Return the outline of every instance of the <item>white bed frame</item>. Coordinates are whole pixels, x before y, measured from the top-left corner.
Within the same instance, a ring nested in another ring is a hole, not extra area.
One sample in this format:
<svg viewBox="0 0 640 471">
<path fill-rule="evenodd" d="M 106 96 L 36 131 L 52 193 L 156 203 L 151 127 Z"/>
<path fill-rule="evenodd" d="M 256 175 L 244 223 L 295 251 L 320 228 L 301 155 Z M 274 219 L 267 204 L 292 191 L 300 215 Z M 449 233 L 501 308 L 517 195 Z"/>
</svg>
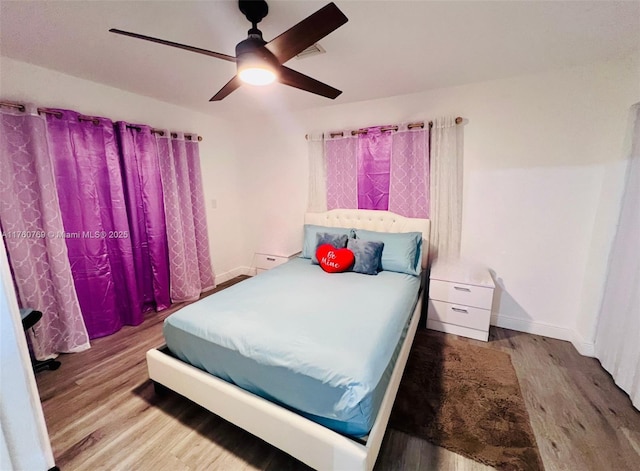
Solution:
<svg viewBox="0 0 640 471">
<path fill-rule="evenodd" d="M 314 468 L 320 470 L 370 471 L 376 462 L 392 408 L 420 318 L 422 294 L 413 314 L 393 372 L 371 432 L 363 443 L 349 438 L 192 366 L 156 349 L 147 352 L 148 375 L 152 380 L 182 395 Z M 344 227 L 387 232 L 423 232 L 423 251 L 422 268 L 426 267 L 430 220 L 407 218 L 390 212 L 382 211 L 338 209 L 322 213 L 306 213 L 304 223 L 335 227 Z"/>
</svg>

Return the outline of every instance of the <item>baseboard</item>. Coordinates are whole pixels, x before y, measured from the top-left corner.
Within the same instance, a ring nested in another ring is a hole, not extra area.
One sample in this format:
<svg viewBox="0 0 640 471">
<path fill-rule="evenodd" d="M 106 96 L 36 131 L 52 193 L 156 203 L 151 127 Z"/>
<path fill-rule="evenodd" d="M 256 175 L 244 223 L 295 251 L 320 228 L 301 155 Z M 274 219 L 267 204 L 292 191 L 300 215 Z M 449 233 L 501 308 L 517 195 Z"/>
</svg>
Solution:
<svg viewBox="0 0 640 471">
<path fill-rule="evenodd" d="M 255 268 L 245 266 L 241 266 L 223 273 L 216 273 L 215 278 L 217 284 L 223 283 L 241 275 L 254 276 L 255 274 Z"/>
<path fill-rule="evenodd" d="M 491 320 L 491 324 L 499 327 L 528 333 L 568 341 L 572 341 L 575 333 L 570 329 L 565 328 L 546 323 L 512 317 L 504 315 L 498 315 L 492 312 Z"/>
<path fill-rule="evenodd" d="M 574 330 L 541 322 L 521 319 L 503 315 L 498 315 L 494 313 L 491 318 L 491 325 L 518 331 L 552 338 L 571 342 L 574 347 L 582 356 L 595 357 L 595 351 L 593 342 L 588 342 L 577 333 Z"/>
</svg>

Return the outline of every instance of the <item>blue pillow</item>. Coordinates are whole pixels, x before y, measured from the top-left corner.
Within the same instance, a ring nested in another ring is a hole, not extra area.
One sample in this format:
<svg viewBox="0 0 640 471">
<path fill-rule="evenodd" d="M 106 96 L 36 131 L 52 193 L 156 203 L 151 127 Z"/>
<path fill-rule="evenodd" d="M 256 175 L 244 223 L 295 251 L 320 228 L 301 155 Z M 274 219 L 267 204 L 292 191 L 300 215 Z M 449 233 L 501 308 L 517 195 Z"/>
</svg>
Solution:
<svg viewBox="0 0 640 471">
<path fill-rule="evenodd" d="M 347 248 L 353 252 L 355 256 L 355 261 L 351 271 L 371 275 L 376 275 L 381 267 L 381 259 L 383 251 L 384 243 L 377 241 L 368 241 L 361 239 L 348 239 Z"/>
<path fill-rule="evenodd" d="M 353 237 L 353 229 L 336 227 L 328 227 L 308 224 L 304 224 L 304 229 L 303 249 L 300 257 L 310 259 L 314 257 L 316 251 L 317 245 L 316 235 L 318 232 L 322 232 L 334 234 L 345 234 L 349 237 Z"/>
<path fill-rule="evenodd" d="M 347 247 L 348 234 L 334 234 L 326 232 L 317 232 L 316 235 L 316 252 L 319 245 L 329 244 L 338 249 Z M 312 257 L 312 264 L 319 264 L 319 261 L 317 259 L 315 250 Z"/>
<path fill-rule="evenodd" d="M 387 233 L 363 230 L 356 230 L 356 238 L 359 239 L 373 241 L 380 241 L 384 243 L 381 262 L 382 270 L 404 273 L 411 275 L 418 276 L 421 271 L 422 243 L 422 234 L 419 232 L 397 233 Z"/>
</svg>

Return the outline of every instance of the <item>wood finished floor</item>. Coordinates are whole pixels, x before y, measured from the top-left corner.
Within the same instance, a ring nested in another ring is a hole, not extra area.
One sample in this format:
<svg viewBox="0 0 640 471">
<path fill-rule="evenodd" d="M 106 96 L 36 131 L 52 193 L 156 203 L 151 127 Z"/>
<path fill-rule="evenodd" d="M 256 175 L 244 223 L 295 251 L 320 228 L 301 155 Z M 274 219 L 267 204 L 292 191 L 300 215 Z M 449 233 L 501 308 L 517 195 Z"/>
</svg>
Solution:
<svg viewBox="0 0 640 471">
<path fill-rule="evenodd" d="M 147 376 L 145 352 L 162 344 L 162 320 L 182 305 L 178 305 L 167 311 L 150 315 L 141 326 L 124 328 L 114 335 L 93 341 L 91 350 L 62 356 L 60 370 L 39 372 L 36 377 L 57 465 L 64 471 L 81 470 L 147 470 L 151 471 L 224 470 L 308 470 L 304 464 L 174 393 L 158 398 Z M 580 356 L 570 343 L 498 328 L 492 328 L 489 343 L 461 339 L 475 345 L 509 352 L 517 373 L 546 470 L 595 471 L 640 471 L 640 414 L 595 359 Z M 444 470 L 475 471 L 492 469 L 421 440 L 393 430 L 387 430 L 375 470 Z M 239 278 L 221 285 L 220 289 L 243 279 Z"/>
</svg>

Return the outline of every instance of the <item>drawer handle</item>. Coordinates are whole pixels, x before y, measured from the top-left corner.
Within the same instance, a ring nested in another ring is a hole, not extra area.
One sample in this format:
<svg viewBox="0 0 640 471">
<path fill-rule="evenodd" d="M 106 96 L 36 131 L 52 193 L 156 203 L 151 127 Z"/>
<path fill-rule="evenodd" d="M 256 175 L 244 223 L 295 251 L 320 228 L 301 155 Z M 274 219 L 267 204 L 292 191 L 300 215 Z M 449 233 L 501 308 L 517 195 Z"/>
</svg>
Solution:
<svg viewBox="0 0 640 471">
<path fill-rule="evenodd" d="M 469 288 L 457 286 L 454 286 L 454 289 L 459 291 L 470 292 L 471 290 Z"/>
<path fill-rule="evenodd" d="M 452 310 L 459 313 L 463 313 L 467 314 L 469 312 L 465 309 L 458 308 L 454 307 L 451 307 Z"/>
<path fill-rule="evenodd" d="M 272 257 L 267 257 L 265 258 L 269 261 L 276 261 L 276 259 Z"/>
</svg>

